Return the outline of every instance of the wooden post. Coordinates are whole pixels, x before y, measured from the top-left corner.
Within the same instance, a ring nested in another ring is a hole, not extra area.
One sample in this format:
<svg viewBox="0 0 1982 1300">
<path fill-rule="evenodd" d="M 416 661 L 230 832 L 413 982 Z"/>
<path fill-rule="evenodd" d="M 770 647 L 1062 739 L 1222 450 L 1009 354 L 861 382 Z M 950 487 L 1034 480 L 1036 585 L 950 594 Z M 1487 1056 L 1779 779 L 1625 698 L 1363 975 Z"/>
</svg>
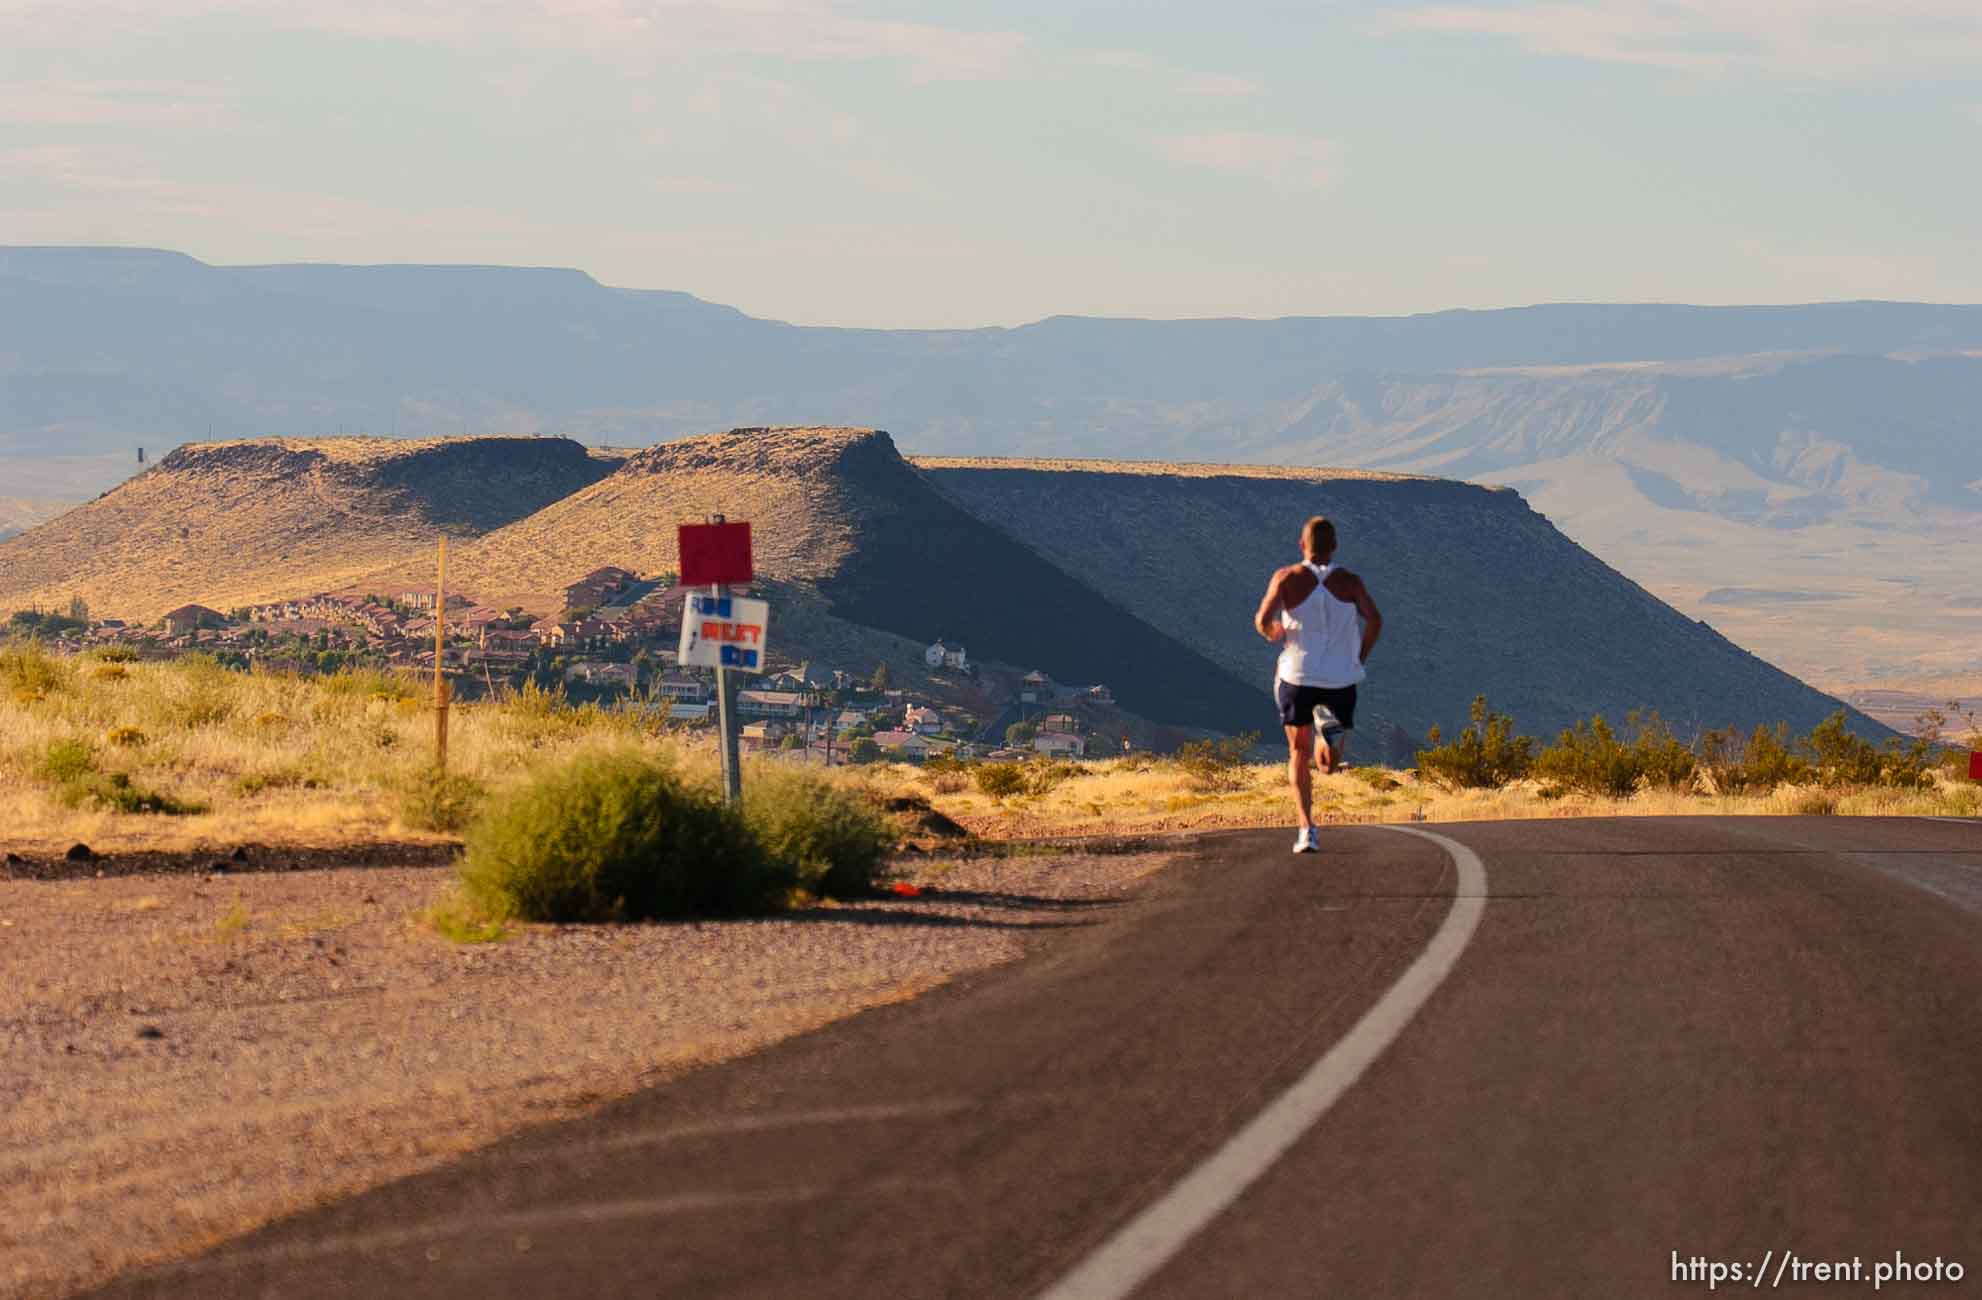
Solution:
<svg viewBox="0 0 1982 1300">
<path fill-rule="evenodd" d="M 733 806 L 739 805 L 741 800 L 740 756 L 738 750 L 738 737 L 735 725 L 736 683 L 729 671 L 719 663 L 716 672 L 721 761 L 726 801 Z M 712 596 L 720 598 L 723 590 L 720 584 L 711 584 L 710 591 Z"/>
<path fill-rule="evenodd" d="M 445 639 L 445 536 L 439 539 L 438 549 L 435 612 L 434 702 L 436 722 L 436 765 L 438 770 L 445 772 L 447 760 L 449 694 L 443 672 Z"/>
</svg>

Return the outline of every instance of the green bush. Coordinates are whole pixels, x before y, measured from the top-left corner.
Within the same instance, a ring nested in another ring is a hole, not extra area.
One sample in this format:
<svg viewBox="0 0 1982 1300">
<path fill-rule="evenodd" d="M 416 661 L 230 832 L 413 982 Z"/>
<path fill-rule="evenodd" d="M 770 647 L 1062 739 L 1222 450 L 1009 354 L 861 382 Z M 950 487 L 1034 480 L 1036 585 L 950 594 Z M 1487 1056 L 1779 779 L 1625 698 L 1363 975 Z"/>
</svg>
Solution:
<svg viewBox="0 0 1982 1300">
<path fill-rule="evenodd" d="M 91 803 L 119 812 L 135 814 L 188 815 L 206 812 L 206 805 L 177 799 L 169 795 L 136 786 L 127 774 L 119 772 L 106 773 L 98 770 L 94 748 L 87 741 L 71 738 L 49 742 L 37 774 L 55 785 L 57 797 L 67 806 L 75 809 Z"/>
<path fill-rule="evenodd" d="M 1249 732 L 1241 735 L 1215 739 L 1203 739 L 1185 743 L 1175 754 L 1174 761 L 1184 773 L 1191 787 L 1201 792 L 1223 791 L 1241 788 L 1246 784 L 1245 767 L 1249 751 L 1259 742 L 1258 732 Z"/>
<path fill-rule="evenodd" d="M 459 832 L 470 824 L 481 807 L 487 793 L 484 784 L 470 777 L 429 766 L 402 782 L 398 792 L 398 815 L 402 823 L 412 828 L 445 833 Z"/>
<path fill-rule="evenodd" d="M 133 814 L 152 814 L 173 816 L 192 815 L 207 812 L 207 805 L 194 801 L 183 801 L 165 793 L 136 786 L 128 775 L 120 772 L 106 773 L 94 772 L 64 784 L 59 791 L 63 802 L 74 808 L 89 801 L 118 812 Z"/>
<path fill-rule="evenodd" d="M 753 765 L 743 781 L 745 822 L 757 841 L 781 871 L 809 891 L 822 896 L 851 897 L 871 893 L 880 868 L 897 841 L 894 827 L 866 797 L 810 770 L 782 765 Z"/>
<path fill-rule="evenodd" d="M 1846 712 L 1839 710 L 1814 728 L 1805 739 L 1805 746 L 1813 757 L 1818 777 L 1826 787 L 1877 784 L 1882 766 L 1878 748 L 1870 741 L 1850 731 L 1846 725 Z"/>
<path fill-rule="evenodd" d="M 1718 794 L 1733 794 L 1774 791 L 1780 785 L 1804 782 L 1811 778 L 1810 765 L 1793 750 L 1786 725 L 1780 722 L 1773 728 L 1757 725 L 1745 740 L 1733 726 L 1703 733 L 1697 748 L 1699 766 Z"/>
<path fill-rule="evenodd" d="M 1535 758 L 1534 771 L 1561 790 L 1619 797 L 1630 795 L 1642 785 L 1676 788 L 1691 782 L 1697 764 L 1693 752 L 1675 738 L 1656 714 L 1642 716 L 1635 712 L 1628 716 L 1627 724 L 1636 727 L 1636 736 L 1629 745 L 1618 739 L 1601 714 L 1563 731 L 1557 742 Z"/>
<path fill-rule="evenodd" d="M 1490 713 L 1484 694 L 1475 698 L 1471 707 L 1471 724 L 1451 743 L 1441 745 L 1441 730 L 1434 725 L 1426 740 L 1430 748 L 1418 751 L 1416 757 L 1419 770 L 1426 778 L 1452 788 L 1498 789 L 1529 774 L 1533 764 L 1534 738 L 1514 735 L 1511 715 Z"/>
<path fill-rule="evenodd" d="M 468 894 L 493 916 L 552 921 L 586 921 L 742 914 L 775 909 L 789 883 L 763 851 L 742 819 L 703 789 L 687 784 L 671 766 L 625 750 L 588 753 L 540 773 L 515 792 L 495 802 L 468 828 L 460 875 Z"/>
<path fill-rule="evenodd" d="M 415 682 L 405 674 L 370 668 L 343 667 L 318 679 L 327 694 L 352 696 L 364 699 L 379 698 L 391 701 L 414 698 L 419 694 Z"/>
<path fill-rule="evenodd" d="M 68 678 L 65 665 L 50 655 L 31 639 L 15 638 L 0 643 L 0 678 L 12 693 L 21 696 L 40 696 L 62 689 Z"/>
<path fill-rule="evenodd" d="M 59 784 L 75 781 L 95 772 L 96 762 L 94 748 L 86 741 L 74 737 L 50 741 L 38 770 L 43 779 Z"/>
<path fill-rule="evenodd" d="M 1015 762 L 996 762 L 979 764 L 974 775 L 979 790 L 986 795 L 996 798 L 1007 798 L 1023 793 L 1028 789 L 1028 780 L 1023 765 Z"/>
<path fill-rule="evenodd" d="M 1081 775 L 1082 770 L 1078 765 L 1064 761 L 1038 761 L 1020 765 L 1025 773 L 1025 792 L 1036 796 L 1048 793 L 1067 780 Z"/>
</svg>

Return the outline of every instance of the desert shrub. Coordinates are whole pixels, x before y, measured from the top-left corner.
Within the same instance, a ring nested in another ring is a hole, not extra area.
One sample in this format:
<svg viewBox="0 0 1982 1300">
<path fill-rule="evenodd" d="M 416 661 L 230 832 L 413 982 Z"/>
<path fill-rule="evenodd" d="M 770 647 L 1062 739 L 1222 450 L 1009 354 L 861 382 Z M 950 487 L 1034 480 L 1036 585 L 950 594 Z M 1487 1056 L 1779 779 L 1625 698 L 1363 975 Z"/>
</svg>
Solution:
<svg viewBox="0 0 1982 1300">
<path fill-rule="evenodd" d="M 45 780 L 60 784 L 76 781 L 94 772 L 96 768 L 94 748 L 87 741 L 76 738 L 63 738 L 49 742 L 39 766 L 39 774 Z"/>
<path fill-rule="evenodd" d="M 75 808 L 89 801 L 121 813 L 178 816 L 199 814 L 209 810 L 203 802 L 181 800 L 169 794 L 136 786 L 127 774 L 119 772 L 96 773 L 65 784 L 60 790 L 63 802 Z"/>
<path fill-rule="evenodd" d="M 1387 770 L 1377 767 L 1353 767 L 1348 770 L 1348 774 L 1378 792 L 1391 791 L 1401 788 L 1401 783 Z"/>
<path fill-rule="evenodd" d="M 31 640 L 15 638 L 0 643 L 0 678 L 15 696 L 26 698 L 43 696 L 61 690 L 67 683 L 66 666 Z"/>
<path fill-rule="evenodd" d="M 429 766 L 402 780 L 397 789 L 397 811 L 401 823 L 416 829 L 447 833 L 463 830 L 471 823 L 486 797 L 486 787 L 474 778 Z"/>
<path fill-rule="evenodd" d="M 1732 794 L 1773 791 L 1779 785 L 1801 782 L 1810 779 L 1809 764 L 1791 747 L 1786 724 L 1778 723 L 1774 728 L 1758 725 L 1745 740 L 1734 726 L 1703 733 L 1697 747 L 1699 769 L 1717 793 Z"/>
<path fill-rule="evenodd" d="M 752 767 L 744 780 L 743 817 L 758 844 L 785 873 L 811 893 L 835 897 L 854 897 L 872 892 L 879 869 L 896 842 L 895 829 L 880 808 L 863 795 L 808 769 L 764 764 Z"/>
<path fill-rule="evenodd" d="M 1880 749 L 1869 740 L 1850 731 L 1846 724 L 1846 713 L 1841 709 L 1814 727 L 1803 743 L 1813 758 L 1818 779 L 1827 787 L 1872 785 L 1880 782 L 1885 765 Z"/>
<path fill-rule="evenodd" d="M 139 661 L 141 657 L 136 647 L 122 644 L 111 644 L 98 647 L 90 652 L 90 656 L 99 662 L 127 664 Z"/>
<path fill-rule="evenodd" d="M 319 678 L 323 690 L 328 694 L 397 702 L 417 698 L 418 692 L 414 682 L 406 675 L 377 669 L 345 667 Z"/>
<path fill-rule="evenodd" d="M 503 919 L 489 915 L 484 908 L 458 888 L 449 888 L 426 909 L 417 914 L 418 919 L 440 936 L 456 944 L 471 945 L 500 942 L 510 937 L 511 928 Z"/>
<path fill-rule="evenodd" d="M 38 767 L 38 775 L 55 785 L 57 798 L 71 809 L 93 804 L 118 812 L 137 814 L 188 815 L 207 811 L 205 806 L 135 785 L 126 773 L 99 771 L 93 747 L 86 741 L 70 738 L 50 742 Z"/>
<path fill-rule="evenodd" d="M 112 728 L 104 736 L 105 743 L 120 748 L 139 748 L 149 743 L 149 738 L 145 732 L 134 726 L 125 725 Z"/>
<path fill-rule="evenodd" d="M 1884 744 L 1881 757 L 1880 784 L 1892 788 L 1906 790 L 1926 789 L 1934 785 L 1933 771 L 1942 764 L 1942 748 L 1937 727 L 1927 733 L 1907 738 L 1893 737 Z"/>
<path fill-rule="evenodd" d="M 90 671 L 90 676 L 96 681 L 121 681 L 128 678 L 130 672 L 123 663 L 115 662 L 97 663 Z"/>
<path fill-rule="evenodd" d="M 1434 725 L 1427 737 L 1428 748 L 1416 753 L 1418 768 L 1427 778 L 1454 789 L 1468 788 L 1497 789 L 1528 775 L 1533 765 L 1534 738 L 1514 735 L 1511 715 L 1491 713 L 1484 694 L 1473 699 L 1470 724 L 1453 742 L 1441 744 L 1441 730 Z"/>
<path fill-rule="evenodd" d="M 1694 775 L 1696 760 L 1691 750 L 1676 739 L 1656 714 L 1643 715 L 1633 712 L 1626 720 L 1637 732 L 1629 744 L 1619 739 L 1600 714 L 1563 731 L 1556 744 L 1542 751 L 1535 759 L 1533 770 L 1560 790 L 1619 797 L 1631 794 L 1642 785 L 1675 788 L 1685 785 Z"/>
<path fill-rule="evenodd" d="M 922 776 L 936 793 L 945 794 L 960 793 L 969 787 L 971 779 L 968 765 L 957 759 L 944 756 L 935 756 L 924 762 Z"/>
<path fill-rule="evenodd" d="M 1249 732 L 1241 735 L 1215 739 L 1203 739 L 1185 743 L 1175 754 L 1174 761 L 1184 774 L 1192 789 L 1202 792 L 1224 791 L 1242 788 L 1246 783 L 1245 767 L 1248 753 L 1258 742 L 1258 732 Z"/>
<path fill-rule="evenodd" d="M 489 807 L 468 828 L 460 875 L 469 896 L 496 918 L 579 921 L 737 914 L 772 909 L 788 882 L 762 850 L 740 816 L 680 776 L 670 765 L 626 750 L 587 753 L 543 771 Z"/>
<path fill-rule="evenodd" d="M 997 762 L 979 764 L 974 775 L 979 790 L 989 796 L 1002 799 L 1022 794 L 1028 790 L 1028 779 L 1023 765 L 1016 762 Z"/>
<path fill-rule="evenodd" d="M 1778 792 L 1776 800 L 1787 814 L 1805 816 L 1827 816 L 1836 815 L 1839 803 L 1834 792 L 1821 788 L 1796 788 L 1792 787 Z"/>
<path fill-rule="evenodd" d="M 323 778 L 293 765 L 246 772 L 235 783 L 236 791 L 245 796 L 251 796 L 265 791 L 294 788 L 311 789 L 323 788 L 327 783 Z"/>
<path fill-rule="evenodd" d="M 1025 776 L 1025 793 L 1036 796 L 1047 794 L 1066 781 L 1082 774 L 1082 770 L 1078 765 L 1064 761 L 1036 761 L 1019 765 Z"/>
<path fill-rule="evenodd" d="M 184 655 L 171 666 L 177 680 L 172 681 L 164 702 L 164 713 L 169 723 L 175 727 L 194 728 L 211 725 L 226 720 L 233 712 L 241 679 L 207 653 Z"/>
</svg>

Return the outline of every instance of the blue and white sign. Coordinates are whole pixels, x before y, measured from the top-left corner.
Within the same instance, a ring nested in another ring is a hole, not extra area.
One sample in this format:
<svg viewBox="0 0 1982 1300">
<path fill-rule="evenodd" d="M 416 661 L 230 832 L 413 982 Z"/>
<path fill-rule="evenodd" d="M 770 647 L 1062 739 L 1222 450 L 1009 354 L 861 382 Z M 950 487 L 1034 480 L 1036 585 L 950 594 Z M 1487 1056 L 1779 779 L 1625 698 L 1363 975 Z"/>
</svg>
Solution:
<svg viewBox="0 0 1982 1300">
<path fill-rule="evenodd" d="M 680 664 L 763 672 L 769 603 L 761 600 L 740 597 L 690 594 L 686 596 L 678 654 Z"/>
</svg>

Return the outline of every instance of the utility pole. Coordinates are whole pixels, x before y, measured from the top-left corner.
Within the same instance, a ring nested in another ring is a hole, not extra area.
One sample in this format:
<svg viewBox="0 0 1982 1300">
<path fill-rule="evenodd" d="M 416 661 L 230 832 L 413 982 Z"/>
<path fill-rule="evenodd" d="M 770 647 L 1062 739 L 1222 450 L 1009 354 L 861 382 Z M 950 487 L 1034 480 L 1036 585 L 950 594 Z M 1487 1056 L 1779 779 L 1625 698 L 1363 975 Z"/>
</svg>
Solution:
<svg viewBox="0 0 1982 1300">
<path fill-rule="evenodd" d="M 445 637 L 445 535 L 439 539 L 438 547 L 435 613 L 434 703 L 436 722 L 436 766 L 438 771 L 445 772 L 447 761 L 449 694 L 443 672 Z"/>
</svg>

